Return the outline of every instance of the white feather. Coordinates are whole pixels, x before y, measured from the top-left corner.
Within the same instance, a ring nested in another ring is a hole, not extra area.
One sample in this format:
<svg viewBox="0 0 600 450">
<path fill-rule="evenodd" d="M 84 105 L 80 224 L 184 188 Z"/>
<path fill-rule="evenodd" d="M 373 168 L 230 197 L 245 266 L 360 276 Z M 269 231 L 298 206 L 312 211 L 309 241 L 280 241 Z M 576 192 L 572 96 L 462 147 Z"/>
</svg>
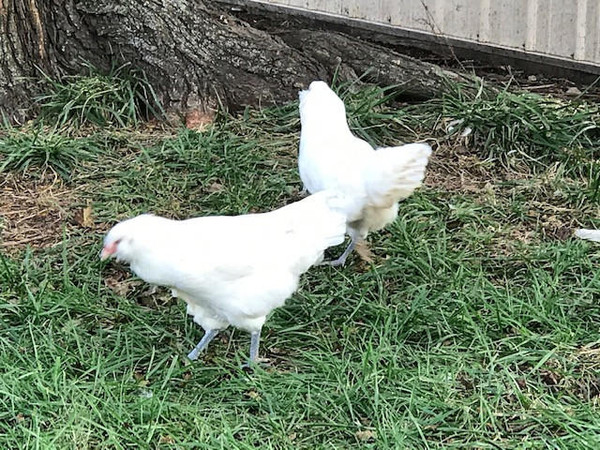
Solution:
<svg viewBox="0 0 600 450">
<path fill-rule="evenodd" d="M 575 236 L 579 237 L 579 238 L 597 242 L 600 242 L 600 230 L 582 229 L 577 229 L 575 232 Z"/>
<path fill-rule="evenodd" d="M 305 187 L 312 193 L 328 190 L 338 191 L 351 200 L 347 202 L 348 233 L 365 238 L 369 231 L 380 229 L 395 219 L 397 215 L 399 201 L 408 197 L 421 185 L 431 150 L 429 145 L 420 143 L 394 147 L 374 149 L 370 144 L 354 136 L 350 130 L 346 118 L 345 106 L 340 98 L 322 80 L 311 83 L 309 89 L 300 93 L 300 113 L 302 126 L 299 156 L 299 172 Z"/>
<path fill-rule="evenodd" d="M 252 332 L 260 330 L 268 314 L 283 303 L 297 288 L 300 275 L 322 259 L 325 248 L 343 243 L 346 218 L 344 212 L 345 200 L 336 194 L 324 192 L 271 212 L 230 217 L 223 216 L 205 217 L 179 221 L 148 215 L 142 215 L 118 224 L 105 237 L 105 249 L 116 243 L 115 258 L 129 262 L 132 270 L 147 283 L 171 287 L 173 294 L 188 302 L 188 311 L 205 330 L 222 329 L 230 325 Z"/>
</svg>

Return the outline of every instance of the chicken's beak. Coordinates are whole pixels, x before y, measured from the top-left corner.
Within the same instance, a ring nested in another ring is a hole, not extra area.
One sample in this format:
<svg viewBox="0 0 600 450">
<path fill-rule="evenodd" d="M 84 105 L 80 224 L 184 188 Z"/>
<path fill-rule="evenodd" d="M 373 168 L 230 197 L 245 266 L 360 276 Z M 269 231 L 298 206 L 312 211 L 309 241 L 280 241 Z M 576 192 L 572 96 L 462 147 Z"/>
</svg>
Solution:
<svg viewBox="0 0 600 450">
<path fill-rule="evenodd" d="M 117 249 L 117 242 L 113 242 L 104 246 L 100 254 L 100 259 L 103 261 L 109 258 L 114 254 L 116 253 Z"/>
</svg>

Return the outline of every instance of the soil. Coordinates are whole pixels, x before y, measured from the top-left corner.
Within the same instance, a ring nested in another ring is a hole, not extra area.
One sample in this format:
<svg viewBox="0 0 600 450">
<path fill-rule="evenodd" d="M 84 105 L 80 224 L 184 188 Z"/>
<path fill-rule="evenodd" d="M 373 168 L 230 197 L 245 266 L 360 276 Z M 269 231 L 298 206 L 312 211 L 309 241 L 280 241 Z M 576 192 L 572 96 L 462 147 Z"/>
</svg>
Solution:
<svg viewBox="0 0 600 450">
<path fill-rule="evenodd" d="M 41 177 L 31 177 L 26 174 L 4 174 L 0 182 L 0 245 L 3 250 L 9 252 L 29 246 L 33 248 L 42 248 L 52 246 L 58 243 L 62 240 L 63 227 L 70 222 L 73 213 L 72 208 L 75 196 L 73 190 L 66 187 L 58 177 L 48 174 Z"/>
</svg>

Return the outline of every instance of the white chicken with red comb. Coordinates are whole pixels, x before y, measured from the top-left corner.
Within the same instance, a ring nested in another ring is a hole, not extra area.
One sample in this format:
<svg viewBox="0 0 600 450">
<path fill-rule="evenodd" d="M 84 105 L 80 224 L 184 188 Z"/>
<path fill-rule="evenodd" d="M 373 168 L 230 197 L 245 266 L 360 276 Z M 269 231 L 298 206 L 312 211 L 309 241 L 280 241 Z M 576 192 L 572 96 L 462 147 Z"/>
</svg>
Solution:
<svg viewBox="0 0 600 450">
<path fill-rule="evenodd" d="M 382 228 L 396 219 L 398 212 L 398 202 L 408 197 L 421 185 L 431 151 L 430 146 L 421 142 L 401 146 L 375 149 L 368 143 L 353 135 L 348 125 L 344 103 L 324 81 L 313 81 L 307 90 L 299 92 L 300 106 L 301 132 L 299 154 L 299 173 L 306 189 L 311 193 L 327 190 L 338 192 L 350 199 L 346 213 L 348 217 L 347 231 L 352 241 L 342 255 L 336 260 L 329 262 L 330 265 L 342 265 L 357 243 L 365 239 L 368 233 Z"/>
<path fill-rule="evenodd" d="M 117 224 L 105 236 L 101 259 L 113 257 L 129 264 L 132 271 L 146 282 L 171 288 L 173 295 L 187 302 L 187 311 L 205 331 L 203 338 L 187 357 L 195 360 L 220 330 L 231 325 L 251 333 L 250 362 L 257 360 L 261 329 L 269 313 L 284 303 L 298 287 L 299 277 L 313 265 L 321 261 L 325 248 L 343 243 L 345 231 L 345 200 L 337 194 L 322 192 L 268 213 L 233 216 L 216 216 L 195 218 L 180 221 L 144 214 Z"/>
</svg>

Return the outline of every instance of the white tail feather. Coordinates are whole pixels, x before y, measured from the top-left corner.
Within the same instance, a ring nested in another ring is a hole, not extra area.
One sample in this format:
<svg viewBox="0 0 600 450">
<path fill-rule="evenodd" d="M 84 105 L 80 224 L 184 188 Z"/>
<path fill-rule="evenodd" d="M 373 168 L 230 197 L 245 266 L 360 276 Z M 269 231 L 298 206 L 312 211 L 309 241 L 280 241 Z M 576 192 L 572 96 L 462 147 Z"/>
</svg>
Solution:
<svg viewBox="0 0 600 450">
<path fill-rule="evenodd" d="M 367 182 L 367 191 L 371 205 L 383 208 L 391 207 L 397 202 L 410 196 L 416 188 L 420 186 L 424 178 L 426 165 L 431 154 L 431 146 L 421 143 L 415 143 L 397 147 L 380 148 L 376 150 L 371 167 L 367 168 L 366 178 Z"/>
</svg>

